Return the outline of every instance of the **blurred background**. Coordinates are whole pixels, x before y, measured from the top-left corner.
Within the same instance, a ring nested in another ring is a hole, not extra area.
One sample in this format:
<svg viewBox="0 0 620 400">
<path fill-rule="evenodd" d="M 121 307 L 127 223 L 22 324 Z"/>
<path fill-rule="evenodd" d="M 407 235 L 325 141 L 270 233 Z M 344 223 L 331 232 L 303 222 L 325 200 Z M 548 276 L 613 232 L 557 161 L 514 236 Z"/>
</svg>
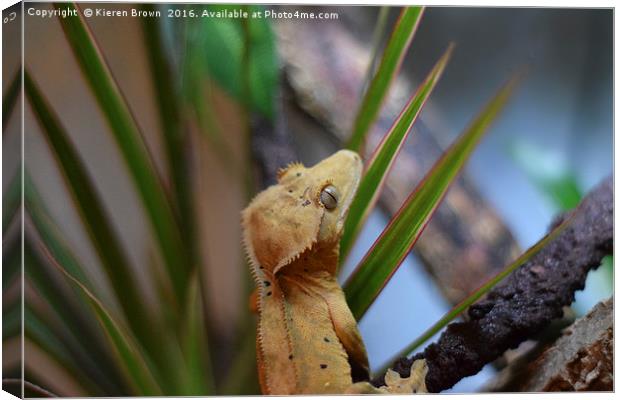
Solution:
<svg viewBox="0 0 620 400">
<path fill-rule="evenodd" d="M 451 190 L 430 228 L 359 324 L 373 368 L 377 368 L 448 311 L 452 305 L 544 235 L 554 215 L 573 207 L 586 192 L 613 171 L 612 64 L 613 10 L 605 9 L 431 7 L 426 10 L 367 149 L 368 153 L 451 41 L 457 44 L 452 59 L 406 144 L 378 210 L 372 214 L 342 272 L 343 281 L 373 243 L 397 207 L 441 153 L 467 125 L 506 79 L 524 67 L 528 73 L 502 114 L 474 154 L 457 186 Z M 309 166 L 339 148 L 346 138 L 364 88 L 374 46 L 384 45 L 400 11 L 399 7 L 352 6 L 346 7 L 266 6 L 274 10 L 336 13 L 330 20 L 266 19 L 247 25 L 230 18 L 165 18 L 170 9 L 187 11 L 189 6 L 157 6 L 162 18 L 94 17 L 85 19 L 137 123 L 156 172 L 168 195 L 178 189 L 173 166 L 184 165 L 183 183 L 189 194 L 193 220 L 191 235 L 200 276 L 209 352 L 217 394 L 255 393 L 255 383 L 236 388 L 227 378 L 232 372 L 253 381 L 253 316 L 247 312 L 247 298 L 252 286 L 240 243 L 239 214 L 252 196 L 269 182 L 269 164 L 255 158 L 259 139 L 265 136 L 287 150 L 272 153 L 274 160 L 296 157 Z M 25 67 L 57 115 L 94 185 L 114 232 L 118 235 L 150 314 L 157 314 L 161 293 L 154 281 L 164 268 L 149 221 L 103 110 L 96 100 L 58 20 L 25 15 Z M 123 315 L 123 308 L 101 262 L 42 127 L 26 101 L 24 133 L 26 169 L 56 227 L 96 288 L 96 295 L 113 315 Z M 26 375 L 34 382 L 60 395 L 102 395 L 106 388 L 89 388 L 43 345 L 35 331 L 29 338 L 26 320 Z M 612 263 L 589 275 L 585 291 L 579 292 L 567 319 L 581 316 L 613 290 Z M 167 154 L 166 121 L 162 116 L 161 76 L 170 81 L 184 138 L 179 159 Z M 19 165 L 19 113 L 15 112 L 3 126 L 3 192 L 6 196 Z M 52 327 L 50 335 L 60 335 L 62 324 L 37 284 L 26 283 L 26 301 L 42 324 Z M 477 392 L 493 379 L 498 364 L 460 382 L 452 392 Z M 17 345 L 4 323 L 4 377 L 17 373 L 18 359 L 6 350 Z M 3 278 L 4 318 L 19 297 L 18 280 Z M 158 75 L 152 48 L 156 33 L 166 67 L 166 73 Z M 6 56 L 3 70 L 4 94 L 18 67 L 18 59 L 10 66 Z M 5 230 L 4 253 L 20 232 L 15 222 Z M 26 240 L 36 244 L 41 239 L 32 222 L 26 221 Z M 138 5 L 98 3 L 101 9 L 130 10 Z M 27 4 L 28 8 L 52 10 L 50 4 Z M 50 268 L 62 287 L 69 287 L 58 272 Z M 242 40 L 250 37 L 252 46 L 245 54 Z M 6 52 L 20 43 L 4 42 Z M 126 394 L 128 389 L 119 384 L 117 393 Z M 250 77 L 247 82 L 239 77 L 246 71 Z M 244 71 L 246 56 L 252 61 Z"/>
</svg>

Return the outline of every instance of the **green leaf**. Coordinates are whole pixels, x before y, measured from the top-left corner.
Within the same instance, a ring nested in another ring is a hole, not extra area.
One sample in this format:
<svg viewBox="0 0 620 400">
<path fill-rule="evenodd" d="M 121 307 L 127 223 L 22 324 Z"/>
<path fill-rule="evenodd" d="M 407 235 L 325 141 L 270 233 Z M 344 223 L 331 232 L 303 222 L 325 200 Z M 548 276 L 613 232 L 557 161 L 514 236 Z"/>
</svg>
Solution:
<svg viewBox="0 0 620 400">
<path fill-rule="evenodd" d="M 107 379 L 111 380 L 115 385 L 120 386 L 120 393 L 126 393 L 126 386 L 118 371 L 118 367 L 110 357 L 108 350 L 100 345 L 99 336 L 93 329 L 98 329 L 90 324 L 91 315 L 85 316 L 81 311 L 88 301 L 81 291 L 76 288 L 74 293 L 67 293 L 55 284 L 55 280 L 50 276 L 31 246 L 32 239 L 27 237 L 24 244 L 25 272 L 29 280 L 37 287 L 44 298 L 56 311 L 71 332 L 75 332 L 79 341 L 87 348 L 87 352 L 96 359 L 107 378 L 99 381 L 103 383 Z M 24 187 L 25 207 L 29 216 L 45 246 L 55 259 L 59 261 L 66 270 L 92 291 L 93 285 L 86 276 L 84 268 L 79 262 L 66 243 L 57 227 L 52 220 L 37 191 L 28 172 L 24 171 Z M 78 304 L 74 307 L 72 300 Z"/>
<path fill-rule="evenodd" d="M 505 85 L 464 133 L 446 151 L 418 186 L 409 196 L 399 211 L 393 217 L 378 239 L 367 253 L 345 285 L 345 292 L 348 303 L 356 319 L 360 319 L 400 265 L 418 238 L 449 187 L 478 143 L 486 129 L 506 103 L 516 82 L 515 77 Z"/>
<path fill-rule="evenodd" d="M 390 130 L 386 134 L 368 162 L 355 197 L 352 202 L 345 224 L 344 231 L 341 241 L 341 260 L 345 259 L 367 217 L 377 202 L 381 189 L 394 162 L 420 112 L 440 78 L 448 62 L 454 46 L 450 45 L 444 54 L 438 61 L 417 91 L 411 98 Z"/>
<path fill-rule="evenodd" d="M 110 127 L 125 161 L 142 202 L 151 225 L 176 295 L 178 304 L 182 304 L 191 266 L 181 237 L 180 230 L 165 192 L 137 125 L 125 100 L 104 59 L 101 51 L 98 47 L 80 12 L 76 18 L 63 18 L 59 19 L 68 41 Z M 77 9 L 74 3 L 53 4 L 58 9 Z"/>
<path fill-rule="evenodd" d="M 363 93 L 368 88 L 373 78 L 376 73 L 377 65 L 379 61 L 379 53 L 381 49 L 381 42 L 386 30 L 389 14 L 391 7 L 387 6 L 381 6 L 378 13 L 377 20 L 374 26 L 370 48 L 372 49 L 372 53 L 370 59 L 371 60 L 366 72 L 364 80 Z"/>
<path fill-rule="evenodd" d="M 74 284 L 81 290 L 88 300 L 100 323 L 119 359 L 119 364 L 127 374 L 128 378 L 128 383 L 135 387 L 136 394 L 146 396 L 153 396 L 162 395 L 163 393 L 154 376 L 152 363 L 148 359 L 146 355 L 141 351 L 139 346 L 126 331 L 112 316 L 104 306 L 88 289 L 88 288 L 61 266 L 46 249 L 43 249 L 52 265 L 65 275 L 68 280 Z"/>
<path fill-rule="evenodd" d="M 252 18 L 244 20 L 247 25 L 248 40 L 249 74 L 250 98 L 252 102 L 252 106 L 268 118 L 274 121 L 275 117 L 276 95 L 279 80 L 278 73 L 279 75 L 277 52 L 275 42 L 275 37 L 270 24 L 263 19 Z M 246 8 L 250 14 L 259 11 L 264 13 L 264 7 L 257 5 L 247 5 Z"/>
<path fill-rule="evenodd" d="M 11 116 L 17 102 L 19 96 L 21 85 L 21 68 L 16 71 L 16 72 L 12 79 L 7 91 L 3 96 L 2 113 L 2 123 L 3 135 L 6 131 L 8 121 Z"/>
<path fill-rule="evenodd" d="M 574 214 L 567 218 L 544 237 L 496 275 L 487 281 L 478 289 L 454 307 L 440 319 L 389 361 L 382 366 L 378 371 L 384 371 L 400 358 L 406 357 L 441 330 L 469 307 L 519 267 L 524 264 L 559 235 L 568 226 L 572 223 Z"/>
<path fill-rule="evenodd" d="M 146 344 L 150 343 L 152 350 L 157 347 L 149 327 L 151 323 L 147 317 L 145 304 L 141 296 L 138 283 L 117 235 L 112 226 L 98 194 L 77 152 L 60 123 L 27 71 L 24 79 L 26 93 L 47 140 L 66 180 L 75 204 L 80 215 L 83 219 L 85 227 L 104 267 L 105 272 L 111 283 L 117 298 L 123 309 L 128 320 L 140 339 Z"/>
<path fill-rule="evenodd" d="M 208 74 L 226 91 L 241 102 L 248 105 L 251 110 L 255 111 L 272 120 L 274 119 L 278 78 L 278 61 L 274 34 L 270 24 L 267 19 L 252 18 L 242 20 L 230 18 L 198 18 L 194 21 L 189 21 L 192 32 L 190 39 L 190 48 L 199 49 L 201 59 L 192 58 L 186 61 L 193 63 L 187 66 L 192 69 L 194 76 Z M 246 23 L 249 35 L 249 63 L 248 67 L 250 97 L 245 99 L 243 86 L 245 81 L 243 60 L 245 48 L 244 22 Z M 212 13 L 239 10 L 241 6 L 235 5 L 208 5 L 203 8 L 204 12 Z M 245 7 L 249 13 L 264 11 L 262 7 L 257 5 Z"/>
<path fill-rule="evenodd" d="M 213 102 L 211 101 L 211 80 L 207 77 L 208 66 L 202 50 L 205 46 L 201 26 L 201 21 L 189 20 L 172 22 L 172 27 L 184 31 L 172 40 L 184 43 L 184 50 L 181 55 L 180 68 L 182 79 L 182 88 L 181 93 L 191 112 L 195 113 L 196 119 L 201 131 L 218 150 L 230 151 L 222 140 L 222 133 L 215 114 Z"/>
<path fill-rule="evenodd" d="M 210 359 L 210 355 L 208 349 L 208 340 L 204 318 L 205 314 L 202 306 L 201 287 L 198 274 L 194 274 L 190 280 L 190 285 L 188 289 L 188 300 L 186 318 L 182 333 L 182 345 L 188 370 L 185 387 L 187 395 L 202 396 L 215 394 L 215 386 L 212 374 Z"/>
<path fill-rule="evenodd" d="M 371 83 L 362 100 L 353 125 L 352 133 L 346 148 L 359 152 L 363 145 L 366 135 L 379 113 L 381 106 L 386 98 L 388 90 L 396 75 L 417 28 L 425 7 L 405 7 L 402 11 L 390 38 L 387 44 L 377 71 Z"/>
<path fill-rule="evenodd" d="M 136 278 L 117 236 L 112 227 L 102 204 L 91 180 L 76 151 L 58 120 L 26 70 L 25 79 L 25 87 L 28 98 L 32 104 L 35 115 L 40 123 L 67 182 L 78 211 L 84 222 L 85 227 L 98 254 L 105 272 L 111 283 L 118 302 L 121 306 L 129 325 L 141 343 L 147 349 L 162 371 L 162 375 L 165 380 L 165 388 L 171 390 L 175 387 L 175 372 L 180 371 L 177 360 L 182 358 L 174 355 L 174 348 L 169 346 L 169 336 L 164 334 L 153 335 L 152 330 L 162 324 L 152 318 L 144 301 Z M 69 268 L 79 271 L 78 279 L 85 277 L 78 264 L 69 262 Z M 33 188 L 26 188 L 26 191 L 31 192 Z"/>
<path fill-rule="evenodd" d="M 559 156 L 548 151 L 538 148 L 531 144 L 520 141 L 512 143 L 511 150 L 511 154 L 520 167 L 539 190 L 542 193 L 549 199 L 558 211 L 567 211 L 577 206 L 583 197 L 583 193 L 572 170 L 570 169 L 565 160 L 559 158 Z"/>
<path fill-rule="evenodd" d="M 158 112 L 163 132 L 164 145 L 170 177 L 174 190 L 176 203 L 183 227 L 182 232 L 184 240 L 193 250 L 194 224 L 192 201 L 192 193 L 190 183 L 190 176 L 187 146 L 189 138 L 182 124 L 181 108 L 177 100 L 181 96 L 175 83 L 169 58 L 164 52 L 162 37 L 159 27 L 160 19 L 150 18 L 142 18 L 143 37 L 151 70 L 152 80 L 157 96 Z M 141 8 L 147 12 L 157 11 L 156 5 L 152 4 L 142 4 Z"/>
<path fill-rule="evenodd" d="M 127 393 L 124 381 L 118 373 L 118 368 L 109 354 L 107 347 L 101 339 L 105 339 L 99 334 L 94 318 L 89 318 L 88 309 L 84 297 L 78 292 L 73 293 L 69 291 L 58 282 L 41 260 L 32 247 L 30 238 L 26 238 L 24 245 L 24 260 L 25 272 L 28 282 L 33 284 L 39 294 L 52 309 L 54 313 L 63 324 L 58 328 L 62 330 L 62 335 L 57 335 L 67 348 L 72 359 L 76 360 L 80 366 L 103 390 L 99 390 L 99 395 L 114 394 L 122 395 Z M 67 249 L 63 259 L 69 257 L 74 258 Z M 48 241 L 57 239 L 47 237 Z"/>
<path fill-rule="evenodd" d="M 28 171 L 24 171 L 24 206 L 31 220 L 47 248 L 52 254 L 72 275 L 77 277 L 81 282 L 92 290 L 93 286 L 84 272 L 84 269 L 70 251 L 68 245 L 63 239 L 58 229 L 52 220 L 48 211 L 45 207 L 36 189 Z"/>
<path fill-rule="evenodd" d="M 70 375 L 89 393 L 97 393 L 102 396 L 107 393 L 98 385 L 101 383 L 94 380 L 92 375 L 92 364 L 85 364 L 85 355 L 76 351 L 75 347 L 71 348 L 73 343 L 68 343 L 67 336 L 54 331 L 53 326 L 50 321 L 40 317 L 29 305 L 27 298 L 24 314 L 24 335 L 36 344 L 47 354 L 51 357 Z"/>
</svg>

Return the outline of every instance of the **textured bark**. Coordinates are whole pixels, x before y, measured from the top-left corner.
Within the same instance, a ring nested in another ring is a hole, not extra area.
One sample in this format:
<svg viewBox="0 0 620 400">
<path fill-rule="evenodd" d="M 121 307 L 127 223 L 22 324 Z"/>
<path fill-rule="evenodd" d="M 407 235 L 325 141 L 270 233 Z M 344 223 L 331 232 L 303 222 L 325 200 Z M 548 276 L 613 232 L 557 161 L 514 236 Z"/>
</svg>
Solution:
<svg viewBox="0 0 620 400">
<path fill-rule="evenodd" d="M 365 75 L 370 59 L 370 51 L 338 22 L 320 21 L 309 22 L 278 20 L 275 25 L 279 39 L 279 47 L 287 79 L 294 93 L 296 103 L 342 143 L 347 139 L 356 113 Z M 509 231 L 466 176 L 457 179 L 413 250 L 434 278 L 445 296 L 451 303 L 457 303 L 519 254 L 519 248 Z M 424 125 L 422 120 L 418 120 L 411 135 L 396 160 L 380 199 L 380 205 L 391 214 L 395 213 L 443 151 L 432 132 Z M 392 125 L 410 96 L 414 93 L 414 85 L 402 75 L 392 86 L 389 97 L 369 135 L 366 151 L 362 156 L 366 159 Z M 430 101 L 424 108 L 424 119 L 435 129 L 440 129 L 441 121 Z"/>
<path fill-rule="evenodd" d="M 561 337 L 533 360 L 529 357 L 518 360 L 498 376 L 491 385 L 487 386 L 486 391 L 521 391 L 530 392 L 553 391 L 613 391 L 613 299 L 611 298 L 598 304 L 585 316 L 566 329 Z"/>
<path fill-rule="evenodd" d="M 407 376 L 410 366 L 415 359 L 425 358 L 429 368 L 425 383 L 430 392 L 438 392 L 449 388 L 464 377 L 476 374 L 485 365 L 539 332 L 553 320 L 562 316 L 562 307 L 572 303 L 575 291 L 583 289 L 588 271 L 599 266 L 603 256 L 613 253 L 613 182 L 610 176 L 600 184 L 586 197 L 575 211 L 572 222 L 553 240 L 535 256 L 519 268 L 488 294 L 486 298 L 468 309 L 469 321 L 450 324 L 437 342 L 430 345 L 422 352 L 409 359 L 401 359 L 392 367 L 403 376 Z M 569 214 L 565 214 L 556 220 L 554 226 L 562 222 Z M 381 385 L 381 378 L 375 384 Z"/>
</svg>

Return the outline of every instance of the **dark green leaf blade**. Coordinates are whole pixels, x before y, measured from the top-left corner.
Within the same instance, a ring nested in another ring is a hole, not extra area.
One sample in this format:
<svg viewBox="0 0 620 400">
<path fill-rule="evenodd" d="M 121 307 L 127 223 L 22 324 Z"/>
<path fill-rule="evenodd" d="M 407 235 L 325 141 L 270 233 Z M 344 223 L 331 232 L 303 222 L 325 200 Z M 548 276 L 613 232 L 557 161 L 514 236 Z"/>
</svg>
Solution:
<svg viewBox="0 0 620 400">
<path fill-rule="evenodd" d="M 134 330 L 141 339 L 147 343 L 151 342 L 152 335 L 149 329 L 150 322 L 146 317 L 146 307 L 140 295 L 139 286 L 124 250 L 111 224 L 103 205 L 91 180 L 87 173 L 86 169 L 60 123 L 27 71 L 24 80 L 26 93 L 47 140 L 66 180 L 79 214 L 83 218 L 85 227 L 97 252 L 107 275 L 113 287 L 117 298 Z"/>
<path fill-rule="evenodd" d="M 119 363 L 128 375 L 130 384 L 134 385 L 138 394 L 148 396 L 155 396 L 163 394 L 152 372 L 154 370 L 151 363 L 142 351 L 139 351 L 140 347 L 113 317 L 104 306 L 81 282 L 62 267 L 44 247 L 43 252 L 47 255 L 51 264 L 66 276 L 68 280 L 77 286 L 87 298 L 100 323 L 102 328 L 110 340 L 113 348 L 115 350 L 120 361 Z"/>
<path fill-rule="evenodd" d="M 60 332 L 55 332 L 52 325 L 49 320 L 38 315 L 36 311 L 31 307 L 26 299 L 24 315 L 24 336 L 32 341 L 51 357 L 71 376 L 85 389 L 90 393 L 97 393 L 100 395 L 105 395 L 98 382 L 93 379 L 92 370 L 84 365 L 84 354 L 78 353 L 72 343 Z"/>
<path fill-rule="evenodd" d="M 414 351 L 437 333 L 479 299 L 492 289 L 505 278 L 534 256 L 560 234 L 573 220 L 572 216 L 567 218 L 544 237 L 526 251 L 514 261 L 507 266 L 497 274 L 486 282 L 478 289 L 454 307 L 441 318 L 407 346 L 389 361 L 384 364 L 378 371 L 384 371 L 397 360 L 402 357 L 406 357 Z"/>
<path fill-rule="evenodd" d="M 156 98 L 165 146 L 164 149 L 166 154 L 170 180 L 174 189 L 175 201 L 183 227 L 182 232 L 185 243 L 192 243 L 194 224 L 192 213 L 192 195 L 189 176 L 188 145 L 188 135 L 182 124 L 181 106 L 177 100 L 180 96 L 179 89 L 175 84 L 174 76 L 169 59 L 164 52 L 163 42 L 159 24 L 161 20 L 154 18 L 142 18 L 143 36 L 151 71 L 152 80 L 156 93 Z M 142 4 L 141 8 L 146 12 L 154 12 L 158 11 L 156 4 Z"/>
<path fill-rule="evenodd" d="M 63 239 L 58 229 L 52 220 L 39 195 L 27 169 L 24 173 L 24 204 L 26 212 L 47 248 L 58 261 L 74 276 L 92 291 L 93 286 L 86 275 L 83 268 L 69 250 L 69 246 Z"/>
<path fill-rule="evenodd" d="M 128 105 L 110 71 L 99 48 L 81 13 L 77 12 L 77 18 L 59 18 L 62 27 L 81 68 L 106 118 L 132 177 L 153 230 L 179 304 L 182 303 L 189 273 L 191 267 L 182 240 L 179 227 L 161 182 L 143 140 L 138 126 L 132 115 Z M 53 4 L 58 9 L 70 8 L 77 11 L 77 7 L 74 3 Z"/>
<path fill-rule="evenodd" d="M 377 201 L 382 187 L 388 174 L 392 167 L 400 150 L 409 134 L 414 123 L 441 76 L 450 58 L 453 49 L 453 45 L 450 45 L 404 108 L 392 128 L 388 131 L 368 162 L 355 197 L 350 207 L 341 241 L 341 260 L 344 260 L 360 230 Z"/>
<path fill-rule="evenodd" d="M 455 178 L 483 135 L 486 129 L 506 103 L 518 79 L 513 78 L 505 85 L 464 133 L 446 151 L 419 185 L 410 195 L 403 205 L 359 264 L 345 285 L 345 292 L 348 303 L 356 319 L 360 319 L 400 265 L 421 233 L 446 192 L 450 184 Z"/>
<path fill-rule="evenodd" d="M 211 368 L 210 357 L 207 334 L 204 318 L 206 314 L 204 313 L 199 275 L 195 273 L 190 279 L 190 285 L 188 289 L 188 303 L 185 309 L 187 310 L 185 322 L 183 327 L 181 339 L 183 351 L 188 368 L 188 372 L 185 377 L 186 381 L 185 387 L 187 395 L 200 396 L 215 394 L 215 386 Z"/>
<path fill-rule="evenodd" d="M 194 117 L 200 132 L 214 149 L 220 160 L 228 169 L 234 169 L 232 151 L 229 145 L 224 139 L 223 129 L 219 121 L 214 100 L 214 83 L 209 73 L 208 62 L 211 58 L 202 50 L 213 51 L 213 47 L 207 45 L 210 35 L 203 33 L 202 20 L 190 20 L 181 21 L 176 20 L 168 21 L 161 21 L 167 26 L 169 30 L 178 33 L 175 37 L 177 42 L 183 43 L 184 50 L 180 56 L 181 94 L 187 112 Z M 225 58 L 227 53 L 221 53 L 221 58 Z M 190 5 L 186 5 L 186 9 L 190 10 Z"/>
<path fill-rule="evenodd" d="M 387 44 L 377 71 L 372 80 L 368 89 L 364 95 L 354 121 L 351 137 L 345 148 L 360 152 L 368 131 L 375 120 L 386 97 L 389 87 L 395 78 L 399 68 L 416 31 L 425 7 L 405 7 L 402 11 L 390 38 Z"/>
<path fill-rule="evenodd" d="M 79 294 L 76 298 L 76 293 L 61 285 L 50 272 L 49 267 L 45 265 L 32 247 L 32 241 L 29 237 L 24 244 L 24 258 L 25 276 L 42 298 L 47 302 L 54 314 L 62 323 L 56 328 L 59 340 L 66 346 L 72 362 L 77 364 L 82 371 L 101 388 L 97 393 L 101 395 L 112 394 L 128 394 L 124 380 L 118 373 L 118 368 L 109 354 L 107 347 L 99 334 L 97 325 L 88 313 L 88 309 L 82 301 L 86 300 Z M 28 320 L 24 326 L 28 329 Z M 55 241 L 55 238 L 47 238 Z M 66 256 L 70 256 L 69 252 Z"/>
<path fill-rule="evenodd" d="M 173 372 L 179 370 L 173 356 L 174 347 L 166 346 L 167 335 L 152 335 L 153 327 L 160 325 L 149 312 L 136 278 L 121 244 L 113 228 L 91 180 L 76 151 L 53 112 L 28 73 L 24 77 L 26 93 L 36 116 L 41 125 L 68 185 L 79 214 L 84 221 L 84 225 L 104 268 L 104 272 L 110 280 L 116 298 L 123 310 L 126 320 L 140 342 L 148 351 L 162 371 L 166 390 L 174 391 L 175 384 Z M 78 264 L 69 262 L 69 266 L 83 278 L 84 274 Z M 25 188 L 27 192 L 33 189 Z"/>
<path fill-rule="evenodd" d="M 274 120 L 279 73 L 275 34 L 268 19 L 259 18 L 236 19 L 232 18 L 198 18 L 172 22 L 179 27 L 187 29 L 187 51 L 181 55 L 183 62 L 186 76 L 192 76 L 193 83 L 200 83 L 200 86 L 188 86 L 187 89 L 197 94 L 195 89 L 203 86 L 202 77 L 209 76 L 223 89 L 251 110 L 260 114 L 270 120 Z M 190 11 L 201 15 L 205 13 L 214 16 L 224 13 L 246 12 L 250 15 L 264 12 L 264 7 L 259 5 L 240 5 L 210 4 L 199 8 L 193 7 Z M 250 52 L 245 52 L 248 43 Z M 196 110 L 199 114 L 202 110 Z"/>
</svg>

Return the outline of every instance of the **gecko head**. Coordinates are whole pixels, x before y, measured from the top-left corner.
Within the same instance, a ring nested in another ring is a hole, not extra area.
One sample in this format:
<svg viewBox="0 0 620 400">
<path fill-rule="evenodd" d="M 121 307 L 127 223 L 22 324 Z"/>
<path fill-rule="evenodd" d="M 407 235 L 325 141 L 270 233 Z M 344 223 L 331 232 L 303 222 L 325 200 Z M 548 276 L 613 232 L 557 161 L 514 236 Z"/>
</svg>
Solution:
<svg viewBox="0 0 620 400">
<path fill-rule="evenodd" d="M 317 244 L 326 245 L 336 244 L 340 240 L 346 216 L 360 181 L 362 170 L 362 162 L 357 154 L 348 150 L 341 150 L 310 168 L 306 167 L 299 163 L 294 163 L 281 170 L 278 175 L 278 184 L 270 187 L 257 195 L 242 213 L 245 246 L 252 263 L 274 273 Z"/>
<path fill-rule="evenodd" d="M 313 189 L 316 194 L 316 202 L 325 209 L 321 222 L 317 241 L 331 243 L 339 241 L 342 234 L 345 220 L 361 179 L 362 167 L 362 161 L 356 153 L 348 150 L 341 150 L 311 168 L 309 172 L 317 177 L 316 183 Z"/>
</svg>

